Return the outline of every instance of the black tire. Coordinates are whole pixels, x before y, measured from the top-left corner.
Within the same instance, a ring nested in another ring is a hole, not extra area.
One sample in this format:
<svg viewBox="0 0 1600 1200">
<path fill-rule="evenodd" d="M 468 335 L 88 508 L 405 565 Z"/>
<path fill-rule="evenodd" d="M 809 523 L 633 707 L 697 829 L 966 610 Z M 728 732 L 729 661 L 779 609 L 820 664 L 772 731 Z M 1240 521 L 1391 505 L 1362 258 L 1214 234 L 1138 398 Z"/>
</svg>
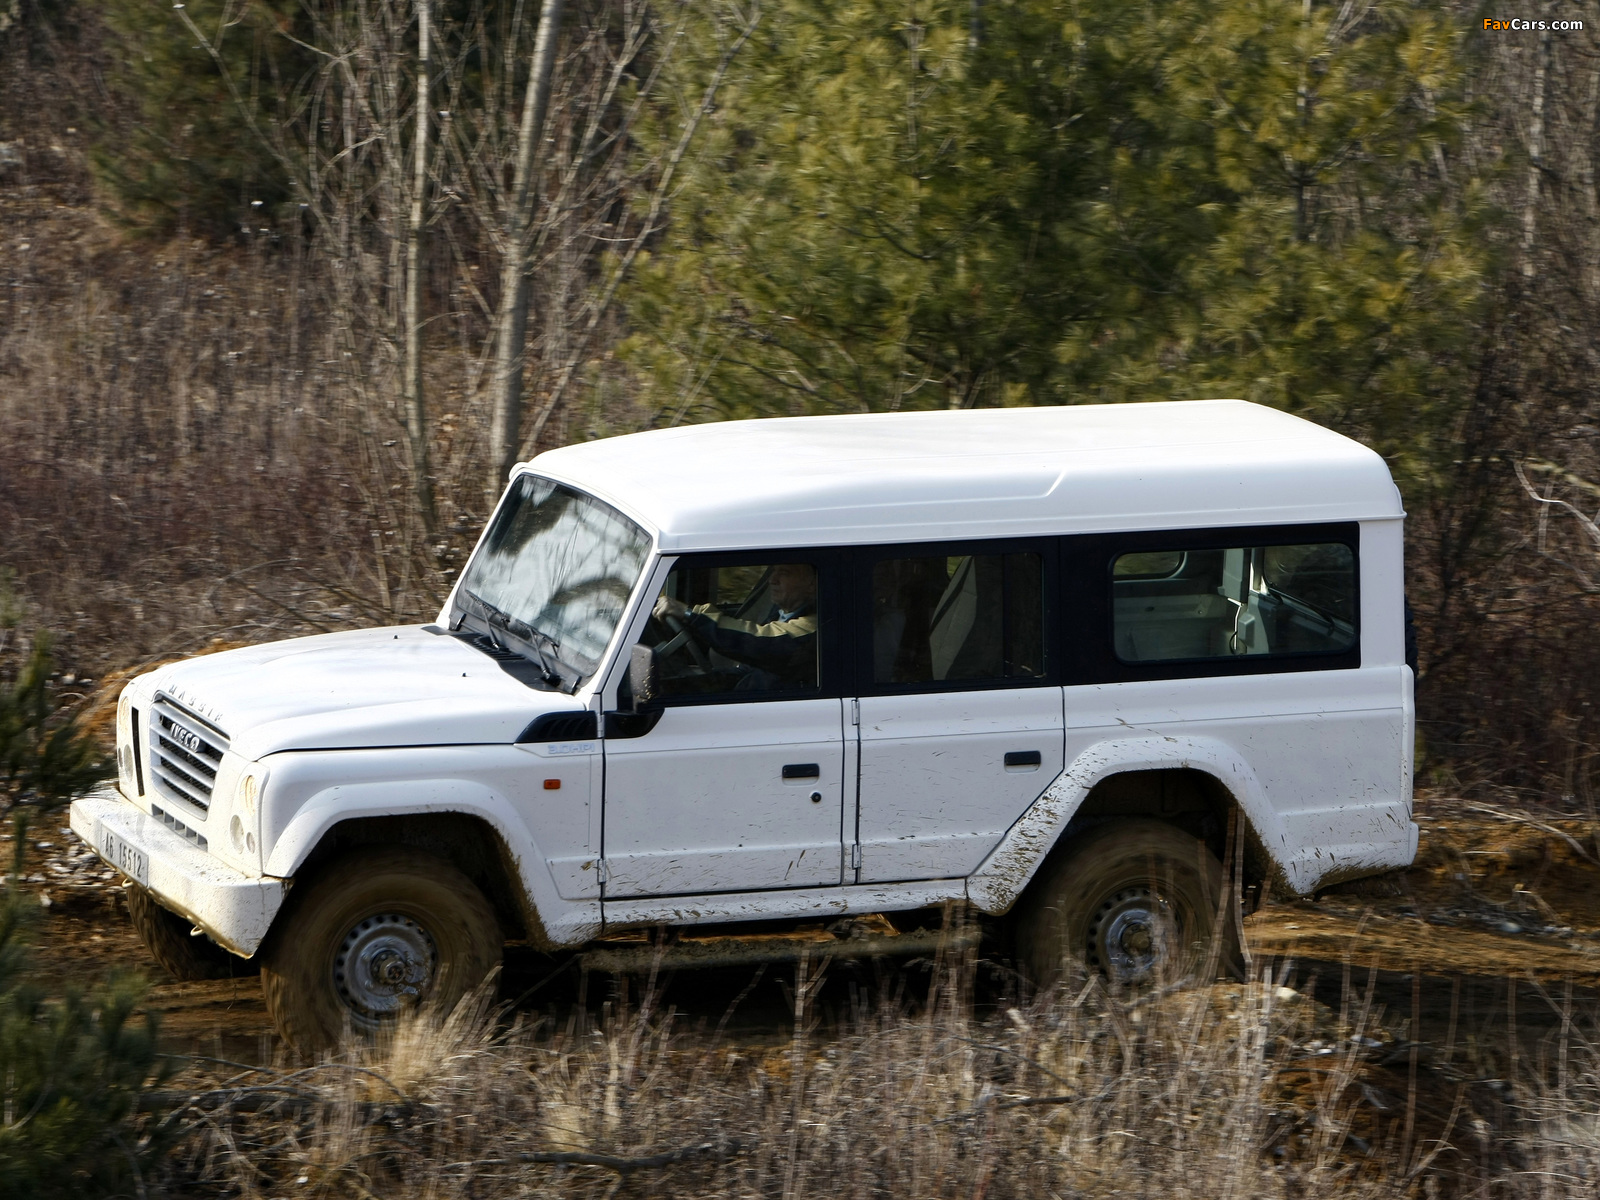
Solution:
<svg viewBox="0 0 1600 1200">
<path fill-rule="evenodd" d="M 307 1055 L 337 1044 L 347 1027 L 359 1035 L 372 1036 L 403 1010 L 426 1004 L 445 1013 L 501 963 L 502 938 L 494 912 L 477 887 L 456 867 L 440 858 L 411 848 L 389 847 L 357 851 L 333 861 L 311 879 L 295 887 L 262 952 L 262 983 L 266 1006 L 282 1038 Z"/>
<path fill-rule="evenodd" d="M 237 957 L 203 935 L 191 936 L 193 922 L 166 909 L 144 888 L 134 885 L 124 890 L 131 920 L 152 958 L 178 982 L 188 982 L 254 975 L 258 968 L 252 961 Z"/>
<path fill-rule="evenodd" d="M 1017 950 L 1034 983 L 1045 986 L 1058 982 L 1074 962 L 1105 976 L 1114 986 L 1137 987 L 1237 976 L 1241 968 L 1238 918 L 1224 907 L 1228 893 L 1221 864 L 1201 841 L 1170 825 L 1151 819 L 1126 819 L 1099 825 L 1083 833 L 1036 878 L 1020 905 L 1016 923 Z"/>
</svg>

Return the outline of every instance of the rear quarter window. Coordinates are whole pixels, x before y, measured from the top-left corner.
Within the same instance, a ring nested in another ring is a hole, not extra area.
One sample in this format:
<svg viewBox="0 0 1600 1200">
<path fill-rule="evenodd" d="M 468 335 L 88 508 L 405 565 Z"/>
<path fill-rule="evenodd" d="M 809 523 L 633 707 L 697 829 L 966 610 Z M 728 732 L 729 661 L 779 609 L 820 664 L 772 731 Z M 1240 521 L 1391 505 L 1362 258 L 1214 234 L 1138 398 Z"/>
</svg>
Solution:
<svg viewBox="0 0 1600 1200">
<path fill-rule="evenodd" d="M 1341 654 L 1356 648 L 1357 558 L 1348 543 L 1325 542 L 1132 550 L 1115 554 L 1111 566 L 1111 644 L 1117 661 L 1133 664 Z"/>
</svg>

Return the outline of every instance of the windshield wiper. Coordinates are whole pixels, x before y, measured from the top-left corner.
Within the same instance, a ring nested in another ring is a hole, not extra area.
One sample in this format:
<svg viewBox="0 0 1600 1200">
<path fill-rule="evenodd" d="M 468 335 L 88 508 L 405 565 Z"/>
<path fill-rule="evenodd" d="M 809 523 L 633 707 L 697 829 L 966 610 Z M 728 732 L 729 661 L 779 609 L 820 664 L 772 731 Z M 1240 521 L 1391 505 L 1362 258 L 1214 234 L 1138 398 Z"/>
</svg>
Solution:
<svg viewBox="0 0 1600 1200">
<path fill-rule="evenodd" d="M 568 690 L 567 680 L 556 668 L 539 644 L 541 640 L 549 644 L 552 650 L 559 653 L 559 643 L 548 635 L 515 617 L 470 591 L 464 590 L 464 594 L 480 607 L 490 640 L 497 650 L 512 651 L 511 647 L 505 645 L 497 634 L 498 629 L 526 644 L 537 660 L 541 681 L 563 691 Z"/>
</svg>

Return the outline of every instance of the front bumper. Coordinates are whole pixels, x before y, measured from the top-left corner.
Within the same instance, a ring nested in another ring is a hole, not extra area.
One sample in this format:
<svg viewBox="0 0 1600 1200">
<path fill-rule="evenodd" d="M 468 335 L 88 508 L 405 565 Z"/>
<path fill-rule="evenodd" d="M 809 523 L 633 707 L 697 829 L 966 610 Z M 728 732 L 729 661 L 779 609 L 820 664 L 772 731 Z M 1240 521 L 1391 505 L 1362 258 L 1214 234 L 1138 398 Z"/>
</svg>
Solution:
<svg viewBox="0 0 1600 1200">
<path fill-rule="evenodd" d="M 146 856 L 148 880 L 143 882 L 162 905 L 192 921 L 221 946 L 245 958 L 255 954 L 284 898 L 287 881 L 272 877 L 253 877 L 224 865 L 124 799 L 112 786 L 91 793 L 70 805 L 70 828 L 112 866 L 119 866 L 107 852 L 107 833 Z"/>
</svg>

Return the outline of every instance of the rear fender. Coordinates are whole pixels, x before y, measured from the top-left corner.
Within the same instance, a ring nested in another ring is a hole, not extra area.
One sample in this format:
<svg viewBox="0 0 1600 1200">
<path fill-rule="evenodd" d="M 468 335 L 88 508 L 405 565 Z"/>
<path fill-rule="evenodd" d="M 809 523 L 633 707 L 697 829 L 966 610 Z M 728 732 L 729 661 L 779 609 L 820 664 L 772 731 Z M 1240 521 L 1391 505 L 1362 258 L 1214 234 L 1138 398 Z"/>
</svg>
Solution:
<svg viewBox="0 0 1600 1200">
<path fill-rule="evenodd" d="M 1286 829 L 1249 765 L 1232 747 L 1217 739 L 1176 736 L 1151 736 L 1098 742 L 1078 756 L 1014 825 L 968 881 L 968 899 L 981 911 L 997 915 L 1007 912 L 1024 891 L 1093 788 L 1108 776 L 1128 771 L 1190 769 L 1212 776 L 1227 790 L 1247 824 L 1248 832 L 1276 875 L 1294 891 L 1298 882 L 1290 873 Z"/>
</svg>

